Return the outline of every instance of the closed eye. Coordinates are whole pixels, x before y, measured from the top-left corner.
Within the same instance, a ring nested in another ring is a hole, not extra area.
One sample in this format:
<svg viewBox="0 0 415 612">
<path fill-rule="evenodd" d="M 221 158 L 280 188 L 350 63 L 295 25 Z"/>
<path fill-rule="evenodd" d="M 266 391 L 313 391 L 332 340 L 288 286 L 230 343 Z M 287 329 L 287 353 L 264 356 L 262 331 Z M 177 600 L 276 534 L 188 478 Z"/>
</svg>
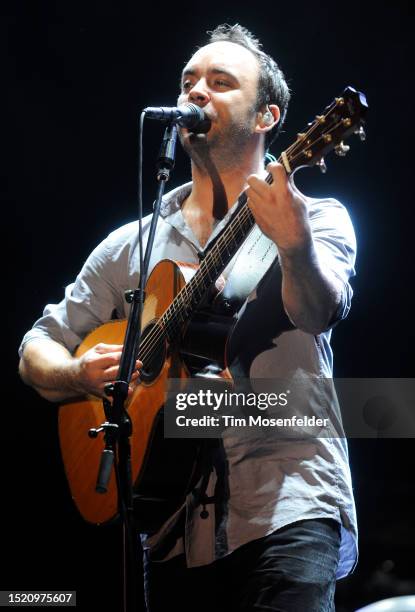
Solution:
<svg viewBox="0 0 415 612">
<path fill-rule="evenodd" d="M 234 86 L 233 85 L 230 81 L 222 79 L 216 78 L 211 81 L 210 86 L 213 88 L 231 88 Z M 181 88 L 183 92 L 189 92 L 195 84 L 190 80 L 186 80 L 181 84 Z"/>
<path fill-rule="evenodd" d="M 232 85 L 228 82 L 220 79 L 217 79 L 214 81 L 215 85 L 216 85 L 220 87 L 229 87 Z"/>
</svg>

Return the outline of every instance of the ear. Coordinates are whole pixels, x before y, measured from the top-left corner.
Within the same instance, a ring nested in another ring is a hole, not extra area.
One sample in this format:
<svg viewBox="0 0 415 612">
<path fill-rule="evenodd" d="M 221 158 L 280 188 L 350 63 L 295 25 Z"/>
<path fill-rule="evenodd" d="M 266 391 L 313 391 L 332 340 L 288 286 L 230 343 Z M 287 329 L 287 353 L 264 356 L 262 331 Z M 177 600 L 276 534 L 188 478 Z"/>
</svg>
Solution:
<svg viewBox="0 0 415 612">
<path fill-rule="evenodd" d="M 257 123 L 255 129 L 255 133 L 265 133 L 271 130 L 278 122 L 280 118 L 280 111 L 278 105 L 265 105 L 257 114 Z"/>
</svg>

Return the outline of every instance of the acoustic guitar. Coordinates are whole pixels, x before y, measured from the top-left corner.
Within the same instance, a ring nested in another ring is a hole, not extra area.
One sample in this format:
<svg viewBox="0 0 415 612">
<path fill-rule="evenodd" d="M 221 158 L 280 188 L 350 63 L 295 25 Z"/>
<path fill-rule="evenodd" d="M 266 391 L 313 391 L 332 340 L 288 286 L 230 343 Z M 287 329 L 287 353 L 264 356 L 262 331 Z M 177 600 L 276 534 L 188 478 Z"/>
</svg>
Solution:
<svg viewBox="0 0 415 612">
<path fill-rule="evenodd" d="M 192 350 L 196 361 L 214 359 L 226 371 L 227 362 L 226 345 L 235 319 L 229 316 L 226 324 L 223 316 L 209 327 L 209 315 L 205 313 L 206 329 L 222 329 L 223 344 L 208 342 L 206 346 L 216 345 L 216 355 L 204 355 L 202 350 L 186 339 L 192 339 L 192 321 L 200 321 L 201 305 L 206 304 L 206 297 L 218 278 L 241 246 L 256 223 L 247 203 L 247 196 L 242 192 L 230 221 L 211 246 L 199 266 L 168 260 L 164 260 L 157 264 L 148 279 L 142 320 L 143 332 L 138 357 L 143 363 L 142 379 L 128 400 L 127 409 L 132 425 L 131 447 L 132 451 L 132 473 L 135 496 L 147 510 L 146 514 L 155 528 L 180 506 L 191 484 L 194 473 L 193 459 L 196 453 L 193 441 L 163 439 L 162 419 L 165 394 L 169 378 L 189 378 L 192 374 L 191 362 Z M 107 494 L 96 493 L 95 481 L 104 441 L 98 437 L 92 441 L 88 436 L 89 429 L 98 427 L 105 419 L 102 400 L 97 397 L 88 396 L 64 403 L 59 410 L 59 436 L 65 470 L 73 499 L 83 518 L 90 523 L 105 524 L 118 516 L 118 503 L 115 477 L 112 473 Z M 367 109 L 366 97 L 349 86 L 303 132 L 299 133 L 294 143 L 283 152 L 278 160 L 289 175 L 301 167 L 318 165 L 324 173 L 324 156 L 333 150 L 342 157 L 349 148 L 342 141 L 355 132 L 364 140 L 364 119 Z M 123 320 L 106 323 L 92 331 L 74 353 L 78 357 L 98 343 L 123 344 L 127 322 Z M 265 180 L 271 185 L 273 177 L 269 174 Z M 188 465 L 186 469 L 178 468 L 183 464 Z"/>
</svg>

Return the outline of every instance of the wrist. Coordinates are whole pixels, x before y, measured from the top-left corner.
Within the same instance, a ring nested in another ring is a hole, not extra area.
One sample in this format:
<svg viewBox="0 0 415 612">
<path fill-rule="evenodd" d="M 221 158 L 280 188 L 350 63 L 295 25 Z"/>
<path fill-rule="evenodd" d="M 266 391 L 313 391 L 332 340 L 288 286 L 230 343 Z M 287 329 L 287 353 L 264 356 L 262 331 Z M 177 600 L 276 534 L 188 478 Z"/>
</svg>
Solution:
<svg viewBox="0 0 415 612">
<path fill-rule="evenodd" d="M 287 246 L 278 246 L 279 259 L 282 267 L 287 269 L 302 268 L 305 266 L 315 265 L 317 261 L 313 240 L 311 234 L 295 244 Z"/>
<path fill-rule="evenodd" d="M 66 364 L 64 373 L 65 385 L 69 391 L 81 394 L 85 393 L 82 382 L 82 371 L 81 362 L 80 358 L 72 357 Z"/>
</svg>

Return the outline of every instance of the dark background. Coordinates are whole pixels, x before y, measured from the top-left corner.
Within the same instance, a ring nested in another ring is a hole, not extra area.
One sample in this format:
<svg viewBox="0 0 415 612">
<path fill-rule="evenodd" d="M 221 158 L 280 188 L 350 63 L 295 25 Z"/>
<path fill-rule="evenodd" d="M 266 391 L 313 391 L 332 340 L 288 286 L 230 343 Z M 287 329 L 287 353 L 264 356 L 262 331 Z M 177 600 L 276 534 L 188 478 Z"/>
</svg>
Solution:
<svg viewBox="0 0 415 612">
<path fill-rule="evenodd" d="M 409 166 L 412 106 L 409 55 L 411 30 L 408 3 L 262 2 L 155 3 L 141 9 L 138 2 L 62 2 L 16 3 L 4 17 L 7 64 L 3 94 L 9 104 L 5 117 L 8 179 L 2 213 L 12 217 L 3 224 L 6 355 L 2 425 L 3 481 L 1 536 L 2 560 L 1 589 L 77 589 L 79 609 L 118 609 L 120 582 L 120 539 L 118 527 L 96 529 L 84 523 L 71 502 L 61 462 L 57 438 L 56 409 L 21 384 L 17 376 L 17 344 L 47 303 L 61 300 L 63 287 L 71 282 L 91 249 L 113 229 L 136 218 L 137 117 L 144 106 L 175 105 L 180 70 L 195 48 L 206 41 L 204 32 L 223 22 L 240 23 L 252 30 L 279 62 L 288 79 L 293 95 L 284 133 L 272 149 L 278 155 L 304 126 L 349 84 L 366 93 L 370 107 L 366 144 L 353 137 L 347 158 L 328 157 L 328 175 L 307 169 L 297 175 L 297 185 L 310 196 L 333 195 L 347 205 L 354 223 L 359 244 L 354 303 L 349 319 L 334 332 L 335 375 L 353 377 L 405 377 L 414 375 L 408 337 L 413 329 L 411 308 L 413 232 Z M 338 610 L 347 612 L 378 598 L 415 592 L 413 506 L 413 440 L 377 440 L 350 440 L 351 463 L 360 525 L 360 563 L 354 575 L 338 583 Z M 152 201 L 155 192 L 154 163 L 162 133 L 161 125 L 149 122 L 145 131 L 145 201 Z M 188 179 L 189 164 L 180 150 L 171 187 Z M 15 300 L 11 297 L 10 285 L 15 286 Z"/>
</svg>

